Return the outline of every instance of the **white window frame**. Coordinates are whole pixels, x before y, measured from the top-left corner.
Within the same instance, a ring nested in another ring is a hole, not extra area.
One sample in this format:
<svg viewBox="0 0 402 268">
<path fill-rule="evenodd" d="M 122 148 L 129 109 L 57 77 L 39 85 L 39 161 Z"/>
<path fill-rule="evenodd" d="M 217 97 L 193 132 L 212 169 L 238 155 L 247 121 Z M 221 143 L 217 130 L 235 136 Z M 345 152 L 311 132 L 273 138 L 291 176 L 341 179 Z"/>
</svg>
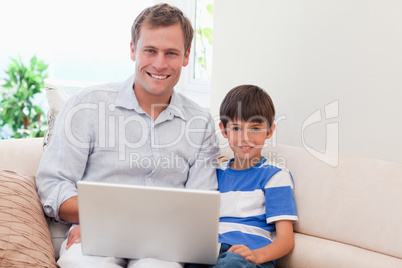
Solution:
<svg viewBox="0 0 402 268">
<path fill-rule="evenodd" d="M 195 43 L 193 38 L 191 49 L 188 67 L 183 67 L 180 79 L 176 87 L 177 90 L 184 95 L 196 101 L 200 105 L 205 108 L 210 108 L 211 104 L 211 100 L 210 96 L 211 90 L 211 80 L 207 80 L 205 79 L 201 80 L 193 78 L 195 60 L 194 62 L 194 53 Z M 174 2 L 175 6 L 179 7 L 191 21 L 194 28 L 195 28 L 196 2 L 195 0 L 176 0 Z"/>
</svg>

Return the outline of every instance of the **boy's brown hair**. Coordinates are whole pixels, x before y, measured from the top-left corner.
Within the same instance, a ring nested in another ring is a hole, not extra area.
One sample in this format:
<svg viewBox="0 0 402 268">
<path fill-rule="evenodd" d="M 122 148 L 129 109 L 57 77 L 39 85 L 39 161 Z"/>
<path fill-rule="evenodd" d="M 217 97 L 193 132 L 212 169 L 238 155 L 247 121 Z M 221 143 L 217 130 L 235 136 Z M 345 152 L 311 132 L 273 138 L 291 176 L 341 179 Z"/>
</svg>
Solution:
<svg viewBox="0 0 402 268">
<path fill-rule="evenodd" d="M 247 122 L 266 122 L 268 129 L 273 125 L 275 114 L 275 107 L 268 93 L 259 87 L 254 85 L 240 85 L 230 90 L 225 97 L 220 106 L 220 119 L 224 127 L 226 127 L 227 123 L 232 120 L 241 120 Z"/>
<path fill-rule="evenodd" d="M 180 24 L 183 30 L 185 47 L 185 51 L 186 53 L 191 46 L 191 44 L 193 37 L 193 29 L 190 21 L 183 13 L 179 8 L 163 3 L 149 7 L 145 9 L 138 15 L 133 24 L 131 29 L 132 41 L 135 48 L 140 34 L 140 29 L 143 24 L 146 24 L 152 27 L 164 27 L 171 26 L 176 24 Z"/>
</svg>

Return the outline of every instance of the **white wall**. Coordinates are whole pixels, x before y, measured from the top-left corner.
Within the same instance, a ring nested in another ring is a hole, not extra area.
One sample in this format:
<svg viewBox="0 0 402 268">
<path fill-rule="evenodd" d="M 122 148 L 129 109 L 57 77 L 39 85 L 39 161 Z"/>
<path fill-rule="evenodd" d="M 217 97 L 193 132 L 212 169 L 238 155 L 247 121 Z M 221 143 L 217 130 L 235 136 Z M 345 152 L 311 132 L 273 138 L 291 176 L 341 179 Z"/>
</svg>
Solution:
<svg viewBox="0 0 402 268">
<path fill-rule="evenodd" d="M 218 114 L 220 103 L 226 93 L 234 86 L 247 83 L 256 84 L 267 90 L 273 99 L 277 109 L 277 128 L 276 139 L 278 143 L 300 146 L 321 152 L 325 151 L 326 141 L 336 151 L 339 144 L 339 152 L 350 153 L 402 163 L 402 3 L 398 0 L 306 0 L 302 1 L 252 0 L 216 0 L 215 4 L 214 23 L 214 47 L 211 110 L 214 115 Z M 316 110 L 321 110 L 323 120 L 314 124 L 310 124 L 306 121 Z M 336 118 L 325 120 L 324 107 L 328 105 L 327 118 L 331 111 Z M 331 136 L 326 140 L 326 123 L 330 123 L 328 132 Z M 302 139 L 303 122 L 307 124 L 304 131 L 304 139 Z"/>
</svg>

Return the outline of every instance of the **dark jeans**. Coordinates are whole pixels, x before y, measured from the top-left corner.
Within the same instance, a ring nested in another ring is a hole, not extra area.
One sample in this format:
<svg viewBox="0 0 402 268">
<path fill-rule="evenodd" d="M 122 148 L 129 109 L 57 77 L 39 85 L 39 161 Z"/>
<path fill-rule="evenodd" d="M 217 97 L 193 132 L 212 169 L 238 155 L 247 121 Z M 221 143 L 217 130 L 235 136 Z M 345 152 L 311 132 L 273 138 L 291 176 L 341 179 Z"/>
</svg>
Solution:
<svg viewBox="0 0 402 268">
<path fill-rule="evenodd" d="M 222 244 L 220 250 L 217 262 L 215 265 L 211 265 L 193 264 L 186 264 L 185 268 L 274 268 L 276 263 L 272 262 L 273 261 L 261 264 L 256 264 L 248 261 L 240 255 L 232 252 L 227 252 L 231 246 L 227 244 Z"/>
</svg>

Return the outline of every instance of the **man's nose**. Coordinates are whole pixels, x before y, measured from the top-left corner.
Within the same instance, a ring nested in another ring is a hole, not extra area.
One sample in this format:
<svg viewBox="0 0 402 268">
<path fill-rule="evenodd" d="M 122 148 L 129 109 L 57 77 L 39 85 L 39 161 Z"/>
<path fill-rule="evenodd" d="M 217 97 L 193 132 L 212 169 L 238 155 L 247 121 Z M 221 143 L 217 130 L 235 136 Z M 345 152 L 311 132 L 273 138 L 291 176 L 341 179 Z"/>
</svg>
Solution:
<svg viewBox="0 0 402 268">
<path fill-rule="evenodd" d="M 159 69 L 157 70 L 163 69 L 167 67 L 167 63 L 166 58 L 164 54 L 165 53 L 158 53 L 158 54 L 155 59 L 153 63 L 154 68 Z"/>
</svg>

